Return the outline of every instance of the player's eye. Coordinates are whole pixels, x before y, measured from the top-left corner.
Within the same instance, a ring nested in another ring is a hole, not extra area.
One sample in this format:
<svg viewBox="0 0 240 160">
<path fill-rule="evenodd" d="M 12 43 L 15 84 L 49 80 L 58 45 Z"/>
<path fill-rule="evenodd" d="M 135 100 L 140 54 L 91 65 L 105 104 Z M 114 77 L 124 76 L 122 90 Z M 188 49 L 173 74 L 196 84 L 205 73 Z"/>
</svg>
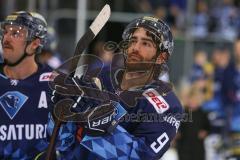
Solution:
<svg viewBox="0 0 240 160">
<path fill-rule="evenodd" d="M 135 39 L 130 39 L 130 42 L 128 43 L 132 44 L 137 42 L 137 40 Z"/>
<path fill-rule="evenodd" d="M 6 27 L 4 30 L 4 35 L 8 35 L 7 34 L 11 37 L 17 39 L 21 38 L 19 39 L 21 39 L 25 37 L 26 37 L 26 33 L 28 33 L 24 30 L 25 29 L 19 26 L 17 27 L 13 27 L 9 26 L 11 27 Z"/>
<path fill-rule="evenodd" d="M 130 39 L 129 42 L 129 47 L 137 43 L 137 40 L 135 39 Z"/>
<path fill-rule="evenodd" d="M 152 43 L 148 41 L 142 41 L 142 45 L 146 47 L 151 47 L 152 45 Z"/>
<path fill-rule="evenodd" d="M 13 30 L 11 34 L 12 37 L 17 38 L 21 37 L 20 31 L 14 30 Z"/>
</svg>

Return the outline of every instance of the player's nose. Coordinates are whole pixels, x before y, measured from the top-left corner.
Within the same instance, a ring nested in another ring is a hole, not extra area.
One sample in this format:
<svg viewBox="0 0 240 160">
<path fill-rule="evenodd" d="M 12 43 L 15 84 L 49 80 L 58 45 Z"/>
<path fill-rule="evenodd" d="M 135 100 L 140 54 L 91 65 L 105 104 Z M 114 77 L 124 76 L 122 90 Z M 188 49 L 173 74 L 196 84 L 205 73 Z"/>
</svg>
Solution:
<svg viewBox="0 0 240 160">
<path fill-rule="evenodd" d="M 134 52 L 141 50 L 140 49 L 140 44 L 141 43 L 137 42 L 133 44 L 132 48 Z"/>
<path fill-rule="evenodd" d="M 5 33 L 3 36 L 2 41 L 4 45 L 6 42 L 10 42 L 11 38 L 11 35 L 9 33 Z"/>
</svg>

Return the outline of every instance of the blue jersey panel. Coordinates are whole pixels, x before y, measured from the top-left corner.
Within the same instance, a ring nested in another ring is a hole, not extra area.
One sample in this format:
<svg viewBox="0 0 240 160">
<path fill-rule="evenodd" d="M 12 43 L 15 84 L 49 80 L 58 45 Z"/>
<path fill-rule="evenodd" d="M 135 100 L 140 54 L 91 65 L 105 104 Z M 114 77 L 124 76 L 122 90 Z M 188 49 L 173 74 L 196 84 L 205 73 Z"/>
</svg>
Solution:
<svg viewBox="0 0 240 160">
<path fill-rule="evenodd" d="M 51 74 L 51 69 L 46 66 L 39 66 L 38 71 L 29 77 L 23 80 L 15 80 L 7 78 L 2 72 L 0 75 L 0 115 L 1 119 L 0 124 L 0 159 L 32 159 L 40 152 L 45 149 L 47 145 L 46 140 L 46 129 L 48 117 L 47 116 L 51 109 L 49 105 L 49 98 L 50 90 L 48 84 Z"/>
<path fill-rule="evenodd" d="M 74 129 L 71 135 L 66 136 L 66 140 L 59 138 L 62 143 L 66 142 L 71 138 L 71 146 L 65 149 L 65 151 L 61 149 L 63 159 L 67 159 L 70 157 L 75 157 L 72 159 L 88 159 L 92 160 L 107 159 L 116 160 L 135 159 L 152 160 L 159 159 L 166 151 L 170 147 L 170 143 L 175 136 L 180 125 L 183 109 L 178 99 L 168 85 L 160 81 L 157 81 L 144 87 L 139 93 L 134 92 L 126 92 L 124 96 L 121 96 L 122 91 L 115 85 L 119 84 L 114 79 L 115 74 L 111 79 L 111 72 L 107 69 L 103 69 L 103 73 L 100 78 L 105 89 L 119 96 L 119 100 L 121 104 L 129 113 L 123 117 L 118 126 L 113 133 L 105 135 L 106 136 L 92 137 L 86 135 L 81 142 L 72 143 L 72 137 L 75 133 Z M 128 100 L 136 100 L 135 106 L 130 107 L 126 105 Z M 68 123 L 62 127 L 69 128 L 74 128 L 67 125 L 75 125 L 72 123 Z M 66 135 L 63 131 L 59 137 Z"/>
</svg>

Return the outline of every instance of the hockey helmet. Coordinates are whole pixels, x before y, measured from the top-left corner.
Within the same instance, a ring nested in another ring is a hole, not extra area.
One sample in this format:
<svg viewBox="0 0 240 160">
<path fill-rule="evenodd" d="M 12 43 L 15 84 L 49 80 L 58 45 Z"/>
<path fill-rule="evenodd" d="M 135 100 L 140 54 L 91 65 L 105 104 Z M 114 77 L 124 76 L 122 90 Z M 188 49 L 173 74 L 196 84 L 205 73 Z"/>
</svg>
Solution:
<svg viewBox="0 0 240 160">
<path fill-rule="evenodd" d="M 46 21 L 44 17 L 38 13 L 33 12 L 21 11 L 17 11 L 19 12 L 14 12 L 7 16 L 5 20 L 1 23 L 1 31 L 2 31 L 4 30 L 6 25 L 14 25 L 24 27 L 26 27 L 28 31 L 27 37 L 27 41 L 30 42 L 36 38 L 39 38 L 41 41 L 38 52 L 39 52 L 45 43 L 46 39 L 47 31 L 47 25 Z"/>
<path fill-rule="evenodd" d="M 153 16 L 143 16 L 145 17 L 138 18 L 132 21 L 125 29 L 122 35 L 123 40 L 127 41 L 131 39 L 131 37 L 136 29 L 140 27 L 144 28 L 155 36 L 152 37 L 154 42 L 155 42 L 158 47 L 158 54 L 162 52 L 166 52 L 170 55 L 171 55 L 173 51 L 174 45 L 172 34 L 168 25 L 161 20 Z"/>
</svg>

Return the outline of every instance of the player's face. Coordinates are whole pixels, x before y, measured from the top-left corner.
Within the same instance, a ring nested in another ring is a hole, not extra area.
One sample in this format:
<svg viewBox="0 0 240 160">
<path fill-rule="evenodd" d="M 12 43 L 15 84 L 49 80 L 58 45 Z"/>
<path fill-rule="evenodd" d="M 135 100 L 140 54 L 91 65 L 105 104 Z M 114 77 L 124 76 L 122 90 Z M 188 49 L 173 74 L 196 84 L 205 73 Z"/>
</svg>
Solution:
<svg viewBox="0 0 240 160">
<path fill-rule="evenodd" d="M 3 31 L 3 37 L 2 41 L 3 55 L 4 59 L 8 61 L 13 63 L 21 57 L 24 52 L 26 44 L 27 30 L 25 27 L 23 27 L 15 25 L 6 25 Z"/>
<path fill-rule="evenodd" d="M 129 45 L 127 51 L 128 56 L 127 61 L 130 62 L 139 62 L 148 61 L 152 61 L 153 59 L 156 55 L 157 50 L 156 46 L 151 37 L 148 36 L 146 30 L 142 28 L 138 28 L 133 34 L 131 39 L 130 40 Z"/>
</svg>

